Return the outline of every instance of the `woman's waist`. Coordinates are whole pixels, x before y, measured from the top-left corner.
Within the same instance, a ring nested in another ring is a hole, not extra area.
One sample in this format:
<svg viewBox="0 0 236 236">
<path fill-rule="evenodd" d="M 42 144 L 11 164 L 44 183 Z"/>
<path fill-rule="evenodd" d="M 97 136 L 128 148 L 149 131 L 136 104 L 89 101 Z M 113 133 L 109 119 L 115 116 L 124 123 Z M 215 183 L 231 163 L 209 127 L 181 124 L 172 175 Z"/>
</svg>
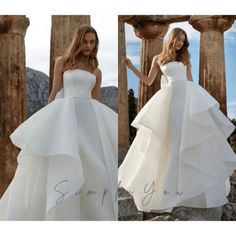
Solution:
<svg viewBox="0 0 236 236">
<path fill-rule="evenodd" d="M 174 84 L 178 82 L 178 83 L 182 82 L 183 83 L 188 81 L 186 79 L 182 77 L 183 78 L 173 78 L 167 77 L 169 78 L 163 77 L 161 79 L 161 87 L 170 86 L 168 85 Z"/>
<path fill-rule="evenodd" d="M 57 93 L 56 98 L 71 98 L 75 97 L 78 98 L 91 99 L 91 93 L 90 89 L 89 91 L 82 91 L 67 89 L 63 89 L 61 90 Z"/>
<path fill-rule="evenodd" d="M 86 94 L 88 93 L 83 94 L 75 93 L 64 93 L 64 98 L 70 98 L 74 97 L 78 98 L 91 99 L 91 94 Z"/>
<path fill-rule="evenodd" d="M 78 88 L 77 86 L 73 87 L 70 87 L 64 88 L 64 96 L 67 97 L 78 97 L 91 98 L 91 89 L 88 87 L 82 87 Z"/>
<path fill-rule="evenodd" d="M 169 77 L 166 79 L 170 82 L 177 82 L 186 81 L 186 78 L 182 77 Z"/>
</svg>

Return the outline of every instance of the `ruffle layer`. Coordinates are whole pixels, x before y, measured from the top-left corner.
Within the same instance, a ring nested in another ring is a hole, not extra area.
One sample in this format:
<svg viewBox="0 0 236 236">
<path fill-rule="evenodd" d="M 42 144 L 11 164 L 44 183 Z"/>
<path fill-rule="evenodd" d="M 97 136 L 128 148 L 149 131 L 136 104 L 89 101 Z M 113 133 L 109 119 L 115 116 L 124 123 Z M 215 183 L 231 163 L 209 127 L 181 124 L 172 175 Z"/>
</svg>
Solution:
<svg viewBox="0 0 236 236">
<path fill-rule="evenodd" d="M 14 178 L 7 190 L 0 201 L 0 218 L 3 219 L 27 220 L 31 219 L 44 220 L 61 218 L 78 219 L 79 206 L 75 207 L 77 212 L 73 212 L 73 203 L 71 206 L 71 213 L 66 212 L 63 216 L 63 210 L 57 217 L 56 213 L 58 206 L 62 201 L 66 205 L 70 205 L 73 200 L 80 192 L 86 180 L 84 169 L 84 163 L 88 162 L 88 165 L 98 167 L 98 170 L 91 170 L 90 175 L 96 177 L 102 169 L 106 176 L 108 184 L 104 188 L 108 189 L 112 200 L 111 207 L 113 210 L 113 214 L 110 219 L 115 219 L 117 212 L 116 194 L 117 188 L 117 114 L 109 108 L 93 99 L 81 98 L 58 98 L 40 110 L 24 122 L 12 133 L 10 137 L 13 143 L 21 149 L 17 159 L 19 164 Z M 88 145 L 95 145 L 96 147 Z"/>
<path fill-rule="evenodd" d="M 228 178 L 236 167 L 236 157 L 226 139 L 233 131 L 235 127 L 224 115 L 219 109 L 219 103 L 200 86 L 188 81 L 178 81 L 162 85 L 162 89 L 157 92 L 147 103 L 139 113 L 133 122 L 132 125 L 138 129 L 137 135 L 130 148 L 124 161 L 119 169 L 119 184 L 132 193 L 138 208 L 144 211 L 163 210 L 177 206 L 186 206 L 207 208 L 222 205 L 227 201 L 226 197 L 225 182 L 228 182 Z M 181 108 L 179 112 L 183 112 L 182 123 L 178 124 L 180 127 L 180 138 L 178 151 L 171 153 L 170 147 L 172 129 L 170 123 L 171 116 L 173 116 L 172 107 L 173 102 L 179 99 L 179 96 L 184 96 L 184 104 L 179 104 Z M 172 162 L 171 155 L 176 156 L 177 162 L 177 166 L 171 166 L 170 162 Z M 172 168 L 173 172 L 173 176 L 166 176 L 167 173 L 172 173 L 171 169 L 166 173 L 166 168 Z M 181 89 L 178 95 L 175 94 L 176 88 Z M 176 189 L 168 189 L 168 183 L 171 187 L 176 186 Z M 213 196 L 218 193 L 217 197 Z"/>
</svg>

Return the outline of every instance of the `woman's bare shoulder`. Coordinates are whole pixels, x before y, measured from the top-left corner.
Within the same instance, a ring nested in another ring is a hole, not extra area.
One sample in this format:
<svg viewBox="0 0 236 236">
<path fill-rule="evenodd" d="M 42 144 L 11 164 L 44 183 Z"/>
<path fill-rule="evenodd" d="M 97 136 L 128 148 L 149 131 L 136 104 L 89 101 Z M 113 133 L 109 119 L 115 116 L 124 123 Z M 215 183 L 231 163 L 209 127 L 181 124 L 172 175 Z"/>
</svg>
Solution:
<svg viewBox="0 0 236 236">
<path fill-rule="evenodd" d="M 55 59 L 55 63 L 59 64 L 63 64 L 65 60 L 65 57 L 63 56 L 59 56 Z"/>
<path fill-rule="evenodd" d="M 161 53 L 154 56 L 155 59 L 159 59 L 160 58 L 162 54 Z"/>
<path fill-rule="evenodd" d="M 161 54 L 158 54 L 154 56 L 153 59 L 155 63 L 156 63 L 159 67 L 160 63 Z"/>
<path fill-rule="evenodd" d="M 102 73 L 100 68 L 97 68 L 94 72 L 94 73 L 96 76 L 97 78 L 98 76 L 101 77 Z"/>
</svg>

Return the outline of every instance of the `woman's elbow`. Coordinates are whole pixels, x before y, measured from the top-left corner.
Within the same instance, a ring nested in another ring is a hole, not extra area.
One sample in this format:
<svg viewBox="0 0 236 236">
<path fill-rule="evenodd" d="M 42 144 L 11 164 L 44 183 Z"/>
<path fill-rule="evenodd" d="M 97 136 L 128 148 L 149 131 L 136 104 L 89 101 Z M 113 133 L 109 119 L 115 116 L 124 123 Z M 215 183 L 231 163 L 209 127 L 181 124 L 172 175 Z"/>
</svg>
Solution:
<svg viewBox="0 0 236 236">
<path fill-rule="evenodd" d="M 154 80 L 149 80 L 151 79 L 147 80 L 146 79 L 145 83 L 147 86 L 151 86 L 153 84 Z"/>
<path fill-rule="evenodd" d="M 51 92 L 48 98 L 48 105 L 50 103 L 55 99 L 56 95 L 55 91 L 51 91 Z"/>
<path fill-rule="evenodd" d="M 48 104 L 52 102 L 55 98 L 55 96 L 50 95 L 48 98 Z"/>
<path fill-rule="evenodd" d="M 92 99 L 94 99 L 100 101 L 100 93 L 92 93 L 91 95 Z"/>
</svg>

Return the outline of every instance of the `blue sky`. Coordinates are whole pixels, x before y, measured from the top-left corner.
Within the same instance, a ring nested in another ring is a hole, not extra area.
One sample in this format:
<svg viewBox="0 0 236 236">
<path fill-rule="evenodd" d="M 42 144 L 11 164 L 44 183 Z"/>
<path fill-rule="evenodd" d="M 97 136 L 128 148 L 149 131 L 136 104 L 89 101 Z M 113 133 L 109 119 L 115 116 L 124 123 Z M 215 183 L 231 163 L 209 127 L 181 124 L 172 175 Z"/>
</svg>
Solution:
<svg viewBox="0 0 236 236">
<path fill-rule="evenodd" d="M 225 53 L 226 75 L 227 98 L 227 102 L 228 116 L 231 118 L 235 118 L 236 114 L 236 22 L 230 29 L 224 33 L 225 37 Z M 190 43 L 189 49 L 191 56 L 192 70 L 192 74 L 194 82 L 198 84 L 199 74 L 199 55 L 200 37 L 200 33 L 192 28 L 192 26 L 186 22 L 187 23 L 175 23 L 170 25 L 170 28 L 167 34 L 175 27 L 180 27 L 184 29 L 187 33 Z M 128 24 L 125 24 L 126 36 L 126 51 L 127 55 L 133 62 L 137 68 L 140 68 L 140 57 L 139 57 L 141 50 L 141 40 L 135 36 L 132 26 Z M 133 88 L 137 97 L 138 95 L 138 78 L 128 69 L 128 88 Z"/>
</svg>

